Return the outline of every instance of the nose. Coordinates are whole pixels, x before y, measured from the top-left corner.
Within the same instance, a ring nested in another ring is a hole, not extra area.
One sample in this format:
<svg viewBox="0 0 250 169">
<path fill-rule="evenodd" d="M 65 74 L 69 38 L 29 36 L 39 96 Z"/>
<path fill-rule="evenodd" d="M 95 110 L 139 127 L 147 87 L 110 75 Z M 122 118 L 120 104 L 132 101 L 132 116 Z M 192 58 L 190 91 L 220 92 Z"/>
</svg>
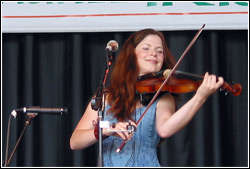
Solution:
<svg viewBox="0 0 250 169">
<path fill-rule="evenodd" d="M 151 52 L 151 56 L 157 57 L 155 56 L 157 56 L 157 52 L 156 51 L 152 49 Z"/>
</svg>

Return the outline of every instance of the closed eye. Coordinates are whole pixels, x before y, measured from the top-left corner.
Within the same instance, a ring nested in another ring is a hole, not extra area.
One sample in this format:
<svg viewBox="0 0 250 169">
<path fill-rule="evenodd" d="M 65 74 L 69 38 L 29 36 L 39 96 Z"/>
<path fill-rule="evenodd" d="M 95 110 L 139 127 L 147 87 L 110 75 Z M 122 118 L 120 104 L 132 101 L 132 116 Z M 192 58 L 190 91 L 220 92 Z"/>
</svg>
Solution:
<svg viewBox="0 0 250 169">
<path fill-rule="evenodd" d="M 164 52 L 161 50 L 159 50 L 156 52 L 162 54 Z"/>
</svg>

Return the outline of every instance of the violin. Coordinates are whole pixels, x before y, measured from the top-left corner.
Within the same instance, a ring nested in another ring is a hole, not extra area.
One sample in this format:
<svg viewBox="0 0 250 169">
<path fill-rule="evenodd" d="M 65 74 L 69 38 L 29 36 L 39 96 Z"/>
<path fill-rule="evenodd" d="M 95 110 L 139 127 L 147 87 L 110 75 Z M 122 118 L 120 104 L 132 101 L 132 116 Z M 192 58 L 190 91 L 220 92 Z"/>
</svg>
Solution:
<svg viewBox="0 0 250 169">
<path fill-rule="evenodd" d="M 168 82 L 162 87 L 161 91 L 164 92 L 168 92 L 178 94 L 192 92 L 197 90 L 201 84 L 203 79 L 203 76 L 190 73 L 188 73 L 176 70 L 177 71 L 174 71 Z M 157 72 L 139 76 L 136 83 L 136 89 L 138 94 L 142 94 L 155 93 L 161 86 L 164 81 L 169 75 L 171 71 L 171 69 L 168 69 Z M 220 91 L 225 90 L 226 90 L 226 94 L 229 92 L 236 96 L 240 95 L 242 91 L 242 87 L 239 83 L 232 85 L 226 82 L 224 82 L 220 90 Z"/>
<path fill-rule="evenodd" d="M 137 79 L 136 86 L 137 94 L 149 94 L 153 93 L 155 95 L 154 96 L 148 104 L 145 111 L 143 113 L 139 119 L 136 123 L 137 125 L 139 124 L 146 113 L 148 109 L 159 94 L 161 92 L 168 92 L 178 94 L 192 92 L 197 90 L 201 84 L 204 76 L 189 73 L 171 69 L 167 69 L 157 72 L 139 76 Z M 232 85 L 226 82 L 224 82 L 222 86 L 221 90 L 227 90 L 226 95 L 228 91 L 229 92 L 233 94 L 234 96 L 238 96 L 240 95 L 242 91 L 242 87 L 239 83 Z M 124 146 L 128 140 L 124 140 L 124 141 L 116 151 L 118 154 Z M 168 80 L 167 83 L 166 82 L 165 84 L 166 80 Z"/>
</svg>

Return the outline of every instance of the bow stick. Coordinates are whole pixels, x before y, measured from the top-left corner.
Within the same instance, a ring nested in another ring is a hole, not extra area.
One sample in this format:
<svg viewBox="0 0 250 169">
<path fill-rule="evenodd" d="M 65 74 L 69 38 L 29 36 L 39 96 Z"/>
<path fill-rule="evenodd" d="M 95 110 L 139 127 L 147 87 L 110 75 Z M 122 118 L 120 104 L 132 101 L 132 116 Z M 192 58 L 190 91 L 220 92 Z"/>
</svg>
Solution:
<svg viewBox="0 0 250 169">
<path fill-rule="evenodd" d="M 193 45 L 194 43 L 197 39 L 203 30 L 205 26 L 205 23 L 196 34 L 186 49 L 183 53 L 182 55 L 177 62 L 171 71 L 168 76 L 164 81 L 156 93 L 147 106 L 145 110 L 139 119 L 136 123 L 137 127 L 138 125 L 141 121 L 144 116 L 150 107 L 154 102 L 160 93 L 163 87 L 168 82 L 170 78 L 177 68 L 185 56 Z M 120 151 L 125 145 L 127 141 L 127 139 L 125 139 L 118 149 L 116 151 L 118 154 Z"/>
</svg>

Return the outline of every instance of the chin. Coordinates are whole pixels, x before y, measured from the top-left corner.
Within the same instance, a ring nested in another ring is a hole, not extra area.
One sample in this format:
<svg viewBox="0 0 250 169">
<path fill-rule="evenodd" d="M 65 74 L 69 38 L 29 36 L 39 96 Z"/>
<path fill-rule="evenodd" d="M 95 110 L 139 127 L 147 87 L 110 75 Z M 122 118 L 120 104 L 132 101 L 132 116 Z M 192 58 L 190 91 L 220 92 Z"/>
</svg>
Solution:
<svg viewBox="0 0 250 169">
<path fill-rule="evenodd" d="M 149 70 L 147 71 L 141 72 L 140 75 L 143 75 L 157 72 L 160 70 Z"/>
</svg>

